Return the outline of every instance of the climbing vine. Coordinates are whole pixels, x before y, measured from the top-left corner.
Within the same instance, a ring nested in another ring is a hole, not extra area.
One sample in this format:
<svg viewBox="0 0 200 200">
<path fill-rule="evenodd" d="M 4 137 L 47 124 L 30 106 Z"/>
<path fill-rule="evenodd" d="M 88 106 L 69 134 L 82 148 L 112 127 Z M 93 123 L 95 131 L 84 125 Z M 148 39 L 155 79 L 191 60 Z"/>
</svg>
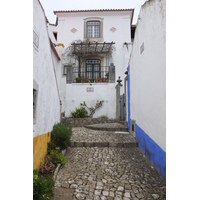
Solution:
<svg viewBox="0 0 200 200">
<path fill-rule="evenodd" d="M 81 106 L 87 108 L 89 111 L 89 117 L 92 118 L 97 109 L 100 108 L 103 104 L 104 100 L 100 100 L 102 101 L 97 101 L 96 105 L 94 106 L 96 107 L 88 107 L 86 103 L 85 104 L 85 100 L 83 103 L 80 103 Z"/>
</svg>

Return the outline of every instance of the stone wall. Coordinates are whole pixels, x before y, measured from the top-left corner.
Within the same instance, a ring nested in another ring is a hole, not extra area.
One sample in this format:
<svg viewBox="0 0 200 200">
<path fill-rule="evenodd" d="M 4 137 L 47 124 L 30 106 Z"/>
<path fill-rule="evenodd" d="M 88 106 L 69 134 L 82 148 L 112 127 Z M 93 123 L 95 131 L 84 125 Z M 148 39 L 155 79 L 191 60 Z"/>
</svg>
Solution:
<svg viewBox="0 0 200 200">
<path fill-rule="evenodd" d="M 94 124 L 105 123 L 113 123 L 120 122 L 120 121 L 115 119 L 111 119 L 95 118 L 62 118 L 61 122 L 63 123 L 61 124 L 66 124 L 66 122 L 68 122 L 74 127 L 82 127 L 88 125 Z"/>
</svg>

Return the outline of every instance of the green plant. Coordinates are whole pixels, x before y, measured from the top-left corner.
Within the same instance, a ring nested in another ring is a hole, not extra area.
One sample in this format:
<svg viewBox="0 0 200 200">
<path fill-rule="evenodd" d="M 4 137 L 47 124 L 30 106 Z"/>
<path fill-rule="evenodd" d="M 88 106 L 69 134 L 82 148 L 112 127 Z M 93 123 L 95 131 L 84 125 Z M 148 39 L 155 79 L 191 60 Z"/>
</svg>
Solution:
<svg viewBox="0 0 200 200">
<path fill-rule="evenodd" d="M 58 147 L 54 150 L 52 150 L 48 156 L 49 159 L 52 163 L 56 164 L 61 163 L 61 165 L 65 165 L 67 162 L 67 161 L 63 154 L 62 153 L 61 151 L 60 153 L 60 148 Z"/>
<path fill-rule="evenodd" d="M 109 118 L 105 115 L 101 115 L 100 117 L 99 115 L 99 119 L 107 119 Z"/>
<path fill-rule="evenodd" d="M 81 81 L 81 77 L 76 77 L 76 83 L 80 83 Z"/>
<path fill-rule="evenodd" d="M 48 147 L 47 149 L 48 155 L 51 151 L 52 150 L 56 148 L 55 142 L 54 144 L 51 140 L 49 143 L 48 141 Z"/>
<path fill-rule="evenodd" d="M 100 76 L 99 78 L 98 76 L 96 79 L 96 82 L 100 82 L 101 80 Z"/>
<path fill-rule="evenodd" d="M 51 133 L 51 143 L 54 143 L 52 144 L 48 144 L 49 148 L 50 151 L 50 148 L 55 147 L 53 148 L 57 147 L 60 147 L 61 150 L 66 148 L 68 145 L 70 141 L 70 139 L 72 135 L 72 129 L 71 125 L 68 124 L 64 126 L 63 124 L 59 123 L 58 123 L 53 126 L 53 129 Z"/>
<path fill-rule="evenodd" d="M 53 173 L 46 178 L 47 177 L 41 176 L 39 175 L 39 171 L 40 170 L 36 169 L 34 170 L 33 171 L 33 199 L 38 200 L 48 200 L 54 195 L 53 190 L 54 184 Z"/>
<path fill-rule="evenodd" d="M 81 107 L 84 108 L 86 107 L 89 111 L 90 112 L 89 117 L 92 118 L 96 110 L 97 109 L 103 105 L 104 100 L 100 100 L 102 101 L 97 101 L 96 105 L 94 106 L 96 107 L 88 107 L 86 103 L 85 104 L 85 100 L 83 103 L 80 103 Z"/>
<path fill-rule="evenodd" d="M 88 113 L 86 109 L 83 107 L 79 107 L 81 108 L 76 108 L 76 110 L 72 112 L 71 113 L 72 118 L 83 118 L 88 117 Z"/>
<path fill-rule="evenodd" d="M 91 77 L 89 80 L 90 83 L 93 83 L 94 81 L 93 77 L 92 79 Z"/>
</svg>

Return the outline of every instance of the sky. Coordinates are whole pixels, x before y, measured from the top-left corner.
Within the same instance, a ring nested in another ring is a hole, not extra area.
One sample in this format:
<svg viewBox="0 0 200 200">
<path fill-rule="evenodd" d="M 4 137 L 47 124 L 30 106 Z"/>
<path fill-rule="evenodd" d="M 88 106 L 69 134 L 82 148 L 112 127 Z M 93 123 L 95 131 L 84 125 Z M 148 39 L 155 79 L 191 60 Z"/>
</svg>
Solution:
<svg viewBox="0 0 200 200">
<path fill-rule="evenodd" d="M 133 24 L 136 24 L 141 5 L 143 5 L 146 0 L 40 0 L 41 3 L 45 11 L 45 13 L 50 23 L 54 24 L 56 20 L 56 16 L 54 15 L 53 11 L 62 10 L 80 10 L 99 9 L 120 9 L 135 8 L 133 22 Z"/>
</svg>

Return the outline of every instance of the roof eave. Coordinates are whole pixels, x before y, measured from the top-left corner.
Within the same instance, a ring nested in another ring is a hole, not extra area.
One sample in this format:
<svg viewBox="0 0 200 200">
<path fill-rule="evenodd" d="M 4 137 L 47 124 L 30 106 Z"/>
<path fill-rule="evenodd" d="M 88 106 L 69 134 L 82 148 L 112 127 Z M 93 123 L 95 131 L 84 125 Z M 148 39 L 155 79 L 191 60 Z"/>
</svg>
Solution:
<svg viewBox="0 0 200 200">
<path fill-rule="evenodd" d="M 134 12 L 134 8 L 130 8 L 132 9 L 104 9 L 90 10 L 62 10 L 54 11 L 52 12 L 56 15 L 58 13 L 73 13 L 88 12 L 109 12 L 124 11 L 130 11 Z"/>
</svg>

